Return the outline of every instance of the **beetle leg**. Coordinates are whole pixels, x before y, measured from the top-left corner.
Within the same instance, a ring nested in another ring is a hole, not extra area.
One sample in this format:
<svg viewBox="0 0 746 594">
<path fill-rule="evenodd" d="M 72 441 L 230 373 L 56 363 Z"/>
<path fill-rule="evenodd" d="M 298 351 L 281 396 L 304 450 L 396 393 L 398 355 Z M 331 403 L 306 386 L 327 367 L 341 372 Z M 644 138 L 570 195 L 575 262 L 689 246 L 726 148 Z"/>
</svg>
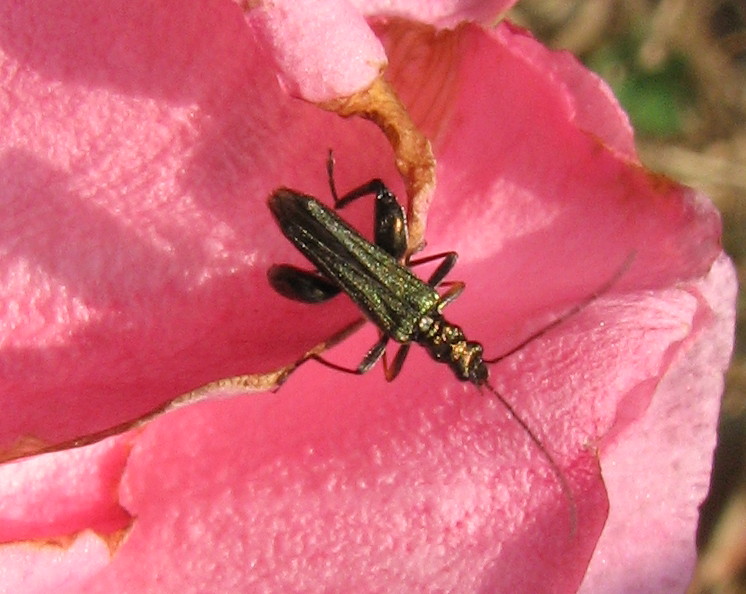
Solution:
<svg viewBox="0 0 746 594">
<path fill-rule="evenodd" d="M 375 195 L 374 230 L 374 243 L 398 261 L 402 261 L 407 250 L 408 236 L 405 212 L 394 195 L 380 179 L 373 179 L 339 197 L 334 180 L 334 159 L 330 149 L 327 161 L 327 171 L 330 190 L 335 203 L 335 209 L 340 209 L 361 197 L 369 195 Z"/>
<path fill-rule="evenodd" d="M 405 343 L 400 346 L 390 367 L 389 368 L 385 354 L 385 352 L 383 358 L 384 372 L 387 381 L 392 381 L 399 375 L 412 343 Z"/>
<path fill-rule="evenodd" d="M 336 364 L 318 355 L 314 354 L 309 357 L 332 369 L 350 374 L 361 375 L 370 370 L 381 357 L 385 355 L 385 348 L 389 338 L 387 335 L 381 335 L 379 339 L 369 350 L 357 368 L 350 368 Z"/>
<path fill-rule="evenodd" d="M 637 253 L 631 252 L 627 257 L 621 266 L 609 280 L 602 285 L 595 291 L 567 310 L 545 326 L 534 332 L 508 351 L 498 356 L 491 359 L 484 359 L 484 363 L 493 364 L 499 362 L 521 350 L 530 343 L 544 335 L 561 324 L 568 319 L 573 317 L 583 310 L 600 297 L 608 293 L 619 280 L 626 272 L 627 272 Z"/>
<path fill-rule="evenodd" d="M 437 307 L 438 311 L 440 311 L 449 303 L 458 297 L 465 288 L 465 284 L 462 282 L 454 282 L 448 289 L 447 291 L 440 296 L 440 300 Z"/>
<path fill-rule="evenodd" d="M 275 291 L 287 298 L 306 303 L 321 303 L 337 295 L 341 291 L 340 287 L 324 276 L 316 272 L 305 270 L 286 264 L 271 266 L 267 273 L 270 284 Z"/>
<path fill-rule="evenodd" d="M 458 257 L 457 252 L 449 251 L 428 256 L 409 261 L 407 264 L 411 267 L 427 263 L 436 260 L 441 259 L 442 261 L 433 272 L 427 282 L 432 287 L 436 287 L 441 284 L 443 280 L 456 264 Z"/>
</svg>

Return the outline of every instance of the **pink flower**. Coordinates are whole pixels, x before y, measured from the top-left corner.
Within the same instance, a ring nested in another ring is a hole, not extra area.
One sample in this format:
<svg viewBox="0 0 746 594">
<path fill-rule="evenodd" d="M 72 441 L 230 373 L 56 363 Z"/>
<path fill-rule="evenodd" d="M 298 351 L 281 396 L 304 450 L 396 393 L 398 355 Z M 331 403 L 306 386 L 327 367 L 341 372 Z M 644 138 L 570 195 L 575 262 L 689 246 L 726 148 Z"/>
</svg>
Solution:
<svg viewBox="0 0 746 594">
<path fill-rule="evenodd" d="M 605 85 L 566 54 L 553 54 L 512 25 L 441 27 L 473 17 L 485 22 L 504 5 L 491 2 L 455 13 L 429 2 L 427 15 L 401 2 L 396 12 L 424 22 L 385 19 L 366 2 L 370 24 L 345 2 L 274 2 L 249 9 L 216 0 L 207 3 L 7 5 L 1 21 L 3 183 L 0 187 L 0 388 L 3 398 L 0 436 L 5 458 L 68 442 L 135 420 L 184 393 L 220 377 L 269 372 L 290 363 L 360 315 L 345 296 L 315 307 L 287 301 L 273 293 L 264 276 L 274 262 L 304 262 L 272 222 L 265 198 L 281 184 L 330 200 L 323 166 L 329 147 L 335 152 L 340 190 L 380 176 L 404 199 L 408 191 L 419 199 L 412 212 L 423 222 L 429 198 L 426 254 L 455 249 L 461 256 L 453 275 L 468 288 L 444 313 L 494 358 L 622 274 L 609 292 L 492 369 L 490 381 L 522 415 L 560 467 L 573 493 L 567 496 L 543 453 L 497 401 L 414 348 L 399 378 L 387 385 L 378 369 L 361 378 L 334 372 L 312 362 L 300 367 L 278 391 L 208 399 L 93 445 L 13 462 L 0 467 L 0 569 L 7 592 L 534 592 L 681 592 L 693 567 L 697 507 L 707 489 L 718 402 L 732 341 L 735 279 L 719 244 L 720 217 L 705 197 L 641 168 L 627 121 Z M 438 179 L 431 196 L 426 175 L 398 152 L 406 183 L 398 176 L 389 139 L 371 121 L 341 117 L 318 106 L 366 89 L 388 61 L 386 73 L 417 127 L 431 140 Z M 328 359 L 355 366 L 377 335 L 370 327 L 328 352 Z M 343 215 L 368 230 L 372 207 L 365 200 Z"/>
</svg>

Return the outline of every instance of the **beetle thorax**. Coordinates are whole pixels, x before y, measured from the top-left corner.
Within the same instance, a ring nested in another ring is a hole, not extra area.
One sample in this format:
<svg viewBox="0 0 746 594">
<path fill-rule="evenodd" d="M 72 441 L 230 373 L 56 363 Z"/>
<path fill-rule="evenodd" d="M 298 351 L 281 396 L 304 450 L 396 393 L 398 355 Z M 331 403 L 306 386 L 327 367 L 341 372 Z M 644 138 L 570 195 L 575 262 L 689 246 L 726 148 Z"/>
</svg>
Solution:
<svg viewBox="0 0 746 594">
<path fill-rule="evenodd" d="M 450 323 L 440 315 L 429 315 L 422 318 L 420 322 L 420 334 L 417 338 L 417 342 L 427 349 L 433 359 L 448 364 L 460 380 L 479 384 L 486 380 L 486 368 L 482 360 L 482 345 L 473 341 L 468 341 L 460 327 Z"/>
</svg>

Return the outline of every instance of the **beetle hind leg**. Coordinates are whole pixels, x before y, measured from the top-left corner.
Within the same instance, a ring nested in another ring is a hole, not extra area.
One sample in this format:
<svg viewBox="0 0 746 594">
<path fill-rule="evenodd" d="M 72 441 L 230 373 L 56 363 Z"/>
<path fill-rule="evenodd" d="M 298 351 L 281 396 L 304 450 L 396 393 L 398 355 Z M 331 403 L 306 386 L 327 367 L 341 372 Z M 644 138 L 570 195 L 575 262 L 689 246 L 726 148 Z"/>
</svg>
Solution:
<svg viewBox="0 0 746 594">
<path fill-rule="evenodd" d="M 406 343 L 400 346 L 393 360 L 391 365 L 389 365 L 386 357 L 386 346 L 390 339 L 387 335 L 381 335 L 378 340 L 369 350 L 357 368 L 351 368 L 345 367 L 327 360 L 319 355 L 312 355 L 311 358 L 328 367 L 335 370 L 357 375 L 361 375 L 367 372 L 381 359 L 383 358 L 384 374 L 387 381 L 393 381 L 399 374 L 410 348 L 411 343 Z"/>
<path fill-rule="evenodd" d="M 341 290 L 339 286 L 317 272 L 305 270 L 286 264 L 272 265 L 267 274 L 269 282 L 273 289 L 281 295 L 289 299 L 306 303 L 321 303 L 339 294 Z"/>
<path fill-rule="evenodd" d="M 370 348 L 357 368 L 350 368 L 332 362 L 316 354 L 311 355 L 309 358 L 313 359 L 325 366 L 341 372 L 357 375 L 362 375 L 371 369 L 379 359 L 385 355 L 385 350 L 389 337 L 385 335 L 381 335 L 378 341 Z"/>
</svg>

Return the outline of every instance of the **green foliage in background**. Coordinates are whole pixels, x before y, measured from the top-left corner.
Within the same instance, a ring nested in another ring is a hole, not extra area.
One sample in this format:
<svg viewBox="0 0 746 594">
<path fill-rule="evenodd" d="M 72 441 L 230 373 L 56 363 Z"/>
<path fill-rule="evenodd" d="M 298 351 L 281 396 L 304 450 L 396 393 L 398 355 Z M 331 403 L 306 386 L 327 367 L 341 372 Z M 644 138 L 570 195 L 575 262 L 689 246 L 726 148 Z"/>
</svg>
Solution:
<svg viewBox="0 0 746 594">
<path fill-rule="evenodd" d="M 633 126 L 638 134 L 660 138 L 681 135 L 686 112 L 693 105 L 694 99 L 691 95 L 692 86 L 686 61 L 682 55 L 670 55 L 653 68 L 644 66 L 639 58 L 641 51 L 639 43 L 631 37 L 614 39 L 613 44 L 602 47 L 585 58 L 586 65 L 604 78 L 611 86 L 623 106 L 630 116 Z"/>
</svg>

